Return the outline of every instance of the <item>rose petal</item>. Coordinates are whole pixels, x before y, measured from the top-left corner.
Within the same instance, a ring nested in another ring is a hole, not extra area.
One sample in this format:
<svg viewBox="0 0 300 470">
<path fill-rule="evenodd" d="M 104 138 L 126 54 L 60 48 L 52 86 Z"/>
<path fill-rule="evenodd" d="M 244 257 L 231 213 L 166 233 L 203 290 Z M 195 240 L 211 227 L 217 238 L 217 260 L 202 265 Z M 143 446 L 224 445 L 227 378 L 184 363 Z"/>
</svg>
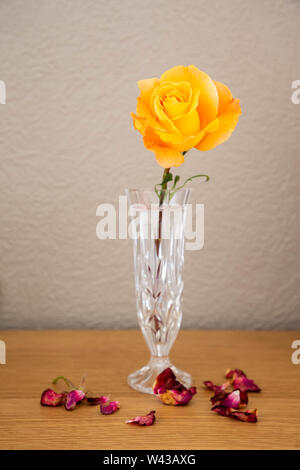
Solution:
<svg viewBox="0 0 300 470">
<path fill-rule="evenodd" d="M 228 369 L 225 374 L 225 378 L 229 379 L 234 390 L 230 392 L 226 392 L 226 387 L 222 386 L 216 386 L 210 381 L 204 382 L 204 385 L 211 390 L 215 391 L 215 395 L 211 399 L 213 406 L 211 410 L 221 415 L 247 422 L 257 422 L 257 409 L 249 410 L 245 410 L 246 406 L 248 403 L 248 398 L 247 391 L 260 391 L 260 388 L 255 384 L 253 380 L 247 378 L 246 374 L 240 369 Z"/>
<path fill-rule="evenodd" d="M 185 81 L 191 83 L 192 88 L 200 89 L 200 95 L 198 105 L 198 110 L 201 121 L 205 125 L 210 122 L 218 114 L 218 102 L 219 102 L 217 89 L 211 78 L 206 74 L 193 65 L 189 65 L 188 67 L 182 66 L 176 66 L 164 72 L 160 79 L 161 81 L 169 81 L 177 83 L 178 82 Z"/>
<path fill-rule="evenodd" d="M 247 405 L 248 401 L 248 397 L 246 392 L 242 392 L 239 390 L 234 390 L 233 392 L 227 393 L 225 391 L 221 391 L 215 394 L 215 396 L 211 398 L 212 405 L 213 404 L 217 404 L 226 408 L 230 408 L 239 409 Z"/>
<path fill-rule="evenodd" d="M 239 369 L 229 369 L 226 373 L 225 377 L 231 379 L 232 383 L 234 389 L 238 389 L 242 391 L 243 392 L 257 392 L 261 391 L 260 387 L 251 379 L 249 379 L 243 371 Z"/>
<path fill-rule="evenodd" d="M 241 399 L 240 405 L 240 409 L 243 405 L 244 406 L 248 404 L 248 396 L 247 392 L 241 391 L 240 389 L 240 401 Z"/>
<path fill-rule="evenodd" d="M 154 394 L 161 394 L 167 391 L 168 390 L 173 389 L 181 383 L 176 380 L 176 377 L 171 368 L 168 368 L 158 375 L 155 381 L 153 386 L 153 390 Z"/>
<path fill-rule="evenodd" d="M 224 400 L 222 400 L 221 405 L 225 407 L 230 408 L 239 409 L 240 403 L 241 402 L 240 397 L 240 391 L 238 390 L 236 390 L 228 394 Z"/>
<path fill-rule="evenodd" d="M 107 396 L 101 396 L 99 397 L 86 397 L 87 401 L 90 405 L 98 405 L 106 403 L 109 401 L 109 397 Z"/>
<path fill-rule="evenodd" d="M 75 389 L 67 393 L 67 395 L 65 403 L 65 408 L 70 411 L 74 409 L 75 409 L 76 405 L 82 401 L 85 397 L 85 393 L 81 390 Z"/>
<path fill-rule="evenodd" d="M 205 151 L 210 150 L 223 143 L 229 139 L 237 124 L 241 113 L 241 110 L 238 99 L 233 99 L 226 107 L 218 117 L 218 129 L 213 132 L 207 132 L 196 147 L 199 151 Z"/>
<path fill-rule="evenodd" d="M 232 94 L 229 88 L 225 85 L 224 84 L 217 81 L 213 81 L 217 89 L 219 98 L 219 102 L 218 111 L 221 115 L 226 108 L 226 107 L 232 100 L 233 99 Z"/>
<path fill-rule="evenodd" d="M 240 420 L 240 421 L 249 422 L 257 422 L 257 410 L 255 409 L 243 411 L 237 410 L 232 408 L 228 408 L 221 406 L 217 405 L 212 408 L 212 412 L 213 411 L 221 415 Z"/>
<path fill-rule="evenodd" d="M 155 420 L 155 410 L 152 411 L 151 411 L 145 416 L 138 416 L 133 419 L 129 420 L 126 421 L 127 424 L 137 424 L 143 426 L 150 426 L 154 424 Z"/>
<path fill-rule="evenodd" d="M 247 405 L 248 401 L 247 393 L 243 392 L 239 390 L 234 390 L 234 391 L 228 394 L 226 398 L 221 401 L 221 406 L 227 407 L 229 408 L 240 409 L 241 404 L 242 405 Z"/>
<path fill-rule="evenodd" d="M 227 382 L 225 383 L 220 386 L 216 385 L 211 381 L 204 381 L 203 383 L 205 386 L 207 388 L 217 393 L 217 392 L 225 390 L 229 386 L 229 382 Z"/>
<path fill-rule="evenodd" d="M 158 375 L 153 386 L 154 394 L 158 395 L 161 401 L 166 404 L 171 405 L 184 405 L 188 403 L 191 399 L 196 392 L 197 394 L 196 387 L 192 387 L 188 389 L 176 379 L 176 376 L 170 368 L 166 368 L 162 373 Z"/>
<path fill-rule="evenodd" d="M 196 387 L 192 387 L 187 389 L 181 390 L 169 390 L 165 393 L 161 395 L 160 396 L 161 401 L 169 405 L 171 404 L 174 405 L 186 405 L 193 397 L 197 392 L 197 391 Z M 174 399 L 170 401 L 167 399 L 166 401 L 166 395 L 168 394 Z"/>
<path fill-rule="evenodd" d="M 222 390 L 218 392 L 210 399 L 212 403 L 212 404 L 221 403 L 229 394 L 229 393 L 223 390 Z"/>
<path fill-rule="evenodd" d="M 211 399 L 212 404 L 214 404 L 218 402 L 220 402 L 230 393 L 226 391 L 231 383 L 227 382 L 225 383 L 220 386 L 216 385 L 211 381 L 206 381 L 202 383 L 204 383 L 205 387 L 215 392 L 215 394 Z"/>
<path fill-rule="evenodd" d="M 120 404 L 119 401 L 112 401 L 110 402 L 105 402 L 100 405 L 100 410 L 102 414 L 107 415 L 111 414 L 115 412 L 120 408 Z"/>
<path fill-rule="evenodd" d="M 227 412 L 227 408 L 223 407 L 219 405 L 213 406 L 211 410 L 223 416 L 228 416 Z"/>
<path fill-rule="evenodd" d="M 246 375 L 242 370 L 238 369 L 227 369 L 226 374 L 225 372 L 225 377 L 228 378 L 233 378 L 234 376 L 238 376 L 243 375 L 241 376 L 246 376 Z"/>
<path fill-rule="evenodd" d="M 184 161 L 184 157 L 180 151 L 173 148 L 168 147 L 166 143 L 163 142 L 152 128 L 149 127 L 145 129 L 144 139 L 144 144 L 147 149 L 151 150 L 155 153 L 158 164 L 164 168 L 169 168 L 172 166 L 179 167 Z"/>
<path fill-rule="evenodd" d="M 239 411 L 230 409 L 229 412 L 229 416 L 233 418 L 237 419 L 241 421 L 248 422 L 257 422 L 257 409 L 253 409 L 244 411 Z"/>
<path fill-rule="evenodd" d="M 63 393 L 57 393 L 51 389 L 47 389 L 42 393 L 41 400 L 40 402 L 42 406 L 50 406 L 55 407 L 63 404 L 65 394 Z"/>
<path fill-rule="evenodd" d="M 261 390 L 255 383 L 252 379 L 249 379 L 245 376 L 238 376 L 233 380 L 232 384 L 235 389 L 238 389 L 244 392 L 260 392 Z"/>
</svg>

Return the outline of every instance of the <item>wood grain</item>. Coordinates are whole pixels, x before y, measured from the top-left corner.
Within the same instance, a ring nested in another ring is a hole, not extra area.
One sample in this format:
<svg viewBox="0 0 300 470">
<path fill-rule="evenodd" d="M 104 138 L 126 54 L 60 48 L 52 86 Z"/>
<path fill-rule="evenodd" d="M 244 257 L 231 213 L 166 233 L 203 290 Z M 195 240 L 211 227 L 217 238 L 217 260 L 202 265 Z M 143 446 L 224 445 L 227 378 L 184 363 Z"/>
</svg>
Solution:
<svg viewBox="0 0 300 470">
<path fill-rule="evenodd" d="M 0 338 L 6 342 L 7 354 L 7 365 L 0 365 L 0 449 L 300 449 L 300 367 L 291 363 L 291 342 L 300 338 L 300 332 L 218 331 L 181 331 L 172 352 L 173 362 L 179 367 L 192 373 L 198 393 L 191 403 L 184 407 L 174 407 L 163 405 L 154 396 L 141 394 L 130 389 L 126 382 L 127 374 L 145 364 L 148 358 L 147 348 L 139 331 L 0 331 Z M 255 424 L 243 423 L 218 416 L 210 411 L 210 392 L 202 388 L 203 380 L 209 379 L 222 384 L 224 371 L 229 367 L 237 367 L 245 370 L 264 390 L 258 394 L 250 394 L 250 407 L 258 407 L 259 422 Z M 103 394 L 109 394 L 121 402 L 121 408 L 116 414 L 109 416 L 100 415 L 98 407 L 81 405 L 72 412 L 65 411 L 63 407 L 54 409 L 41 407 L 39 403 L 41 392 L 49 387 L 54 376 L 62 374 L 78 384 L 83 373 L 87 373 L 87 384 L 90 390 Z M 157 421 L 153 427 L 136 427 L 125 424 L 125 420 L 140 414 L 148 413 L 152 409 L 156 409 Z"/>
</svg>

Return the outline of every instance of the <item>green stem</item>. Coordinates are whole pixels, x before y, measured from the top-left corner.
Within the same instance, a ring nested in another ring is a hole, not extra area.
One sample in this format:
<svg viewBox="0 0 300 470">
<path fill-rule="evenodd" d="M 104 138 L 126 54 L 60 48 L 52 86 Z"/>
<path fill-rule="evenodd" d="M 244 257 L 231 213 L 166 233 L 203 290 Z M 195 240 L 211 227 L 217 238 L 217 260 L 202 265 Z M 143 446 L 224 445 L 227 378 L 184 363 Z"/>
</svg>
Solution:
<svg viewBox="0 0 300 470">
<path fill-rule="evenodd" d="M 164 171 L 163 176 L 163 180 L 165 179 L 166 175 L 170 172 L 170 168 L 166 168 Z M 167 183 L 166 183 L 162 185 L 162 189 L 166 190 L 167 188 Z"/>
<path fill-rule="evenodd" d="M 63 380 L 70 389 L 71 387 L 72 389 L 73 385 L 66 377 L 62 376 L 59 376 L 55 378 L 52 382 L 52 384 L 56 385 L 59 380 Z"/>
<path fill-rule="evenodd" d="M 161 207 L 164 201 L 165 196 L 165 192 L 163 192 L 167 190 L 167 186 L 168 182 L 161 184 L 161 191 L 159 199 L 159 218 L 158 233 L 158 237 L 155 241 L 156 247 L 157 257 L 159 254 L 159 250 L 161 237 L 162 223 L 162 212 Z M 170 171 L 170 168 L 166 168 L 164 171 L 162 181 L 165 181 L 166 176 L 167 176 Z"/>
</svg>

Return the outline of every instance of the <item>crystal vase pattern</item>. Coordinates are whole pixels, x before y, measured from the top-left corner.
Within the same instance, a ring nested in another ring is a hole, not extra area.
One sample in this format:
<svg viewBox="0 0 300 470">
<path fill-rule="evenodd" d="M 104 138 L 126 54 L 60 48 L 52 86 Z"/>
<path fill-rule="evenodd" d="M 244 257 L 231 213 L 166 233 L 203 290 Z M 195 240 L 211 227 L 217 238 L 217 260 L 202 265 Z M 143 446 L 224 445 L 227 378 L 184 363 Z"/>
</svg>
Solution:
<svg viewBox="0 0 300 470">
<path fill-rule="evenodd" d="M 127 191 L 130 207 L 130 214 L 135 217 L 132 222 L 132 238 L 134 238 L 134 266 L 137 310 L 138 320 L 142 332 L 151 354 L 149 364 L 129 375 L 128 384 L 133 388 L 146 393 L 152 393 L 152 386 L 156 376 L 166 368 L 171 367 L 178 379 L 188 388 L 191 384 L 191 376 L 172 365 L 169 359 L 169 352 L 176 338 L 181 325 L 182 313 L 183 277 L 184 253 L 184 230 L 186 207 L 190 189 L 179 191 L 173 195 L 167 191 L 151 192 L 153 191 L 131 190 Z"/>
</svg>

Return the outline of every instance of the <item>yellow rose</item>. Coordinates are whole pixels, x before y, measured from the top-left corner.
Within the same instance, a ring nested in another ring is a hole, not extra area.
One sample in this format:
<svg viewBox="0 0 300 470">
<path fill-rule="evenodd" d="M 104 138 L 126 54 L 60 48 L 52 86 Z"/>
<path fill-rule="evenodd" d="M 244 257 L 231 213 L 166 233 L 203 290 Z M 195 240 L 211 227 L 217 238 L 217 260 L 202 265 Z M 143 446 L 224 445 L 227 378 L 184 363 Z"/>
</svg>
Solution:
<svg viewBox="0 0 300 470">
<path fill-rule="evenodd" d="M 143 135 L 145 147 L 155 153 L 157 161 L 163 168 L 178 167 L 185 161 L 182 153 L 194 147 L 201 151 L 209 150 L 226 141 L 230 136 L 238 121 L 241 111 L 238 99 L 233 99 L 231 92 L 224 84 L 214 81 L 205 73 L 197 69 L 193 64 L 187 67 L 177 66 L 165 72 L 160 78 L 152 78 L 139 81 L 138 85 L 141 93 L 137 100 L 137 114 L 131 113 L 135 127 Z"/>
</svg>

